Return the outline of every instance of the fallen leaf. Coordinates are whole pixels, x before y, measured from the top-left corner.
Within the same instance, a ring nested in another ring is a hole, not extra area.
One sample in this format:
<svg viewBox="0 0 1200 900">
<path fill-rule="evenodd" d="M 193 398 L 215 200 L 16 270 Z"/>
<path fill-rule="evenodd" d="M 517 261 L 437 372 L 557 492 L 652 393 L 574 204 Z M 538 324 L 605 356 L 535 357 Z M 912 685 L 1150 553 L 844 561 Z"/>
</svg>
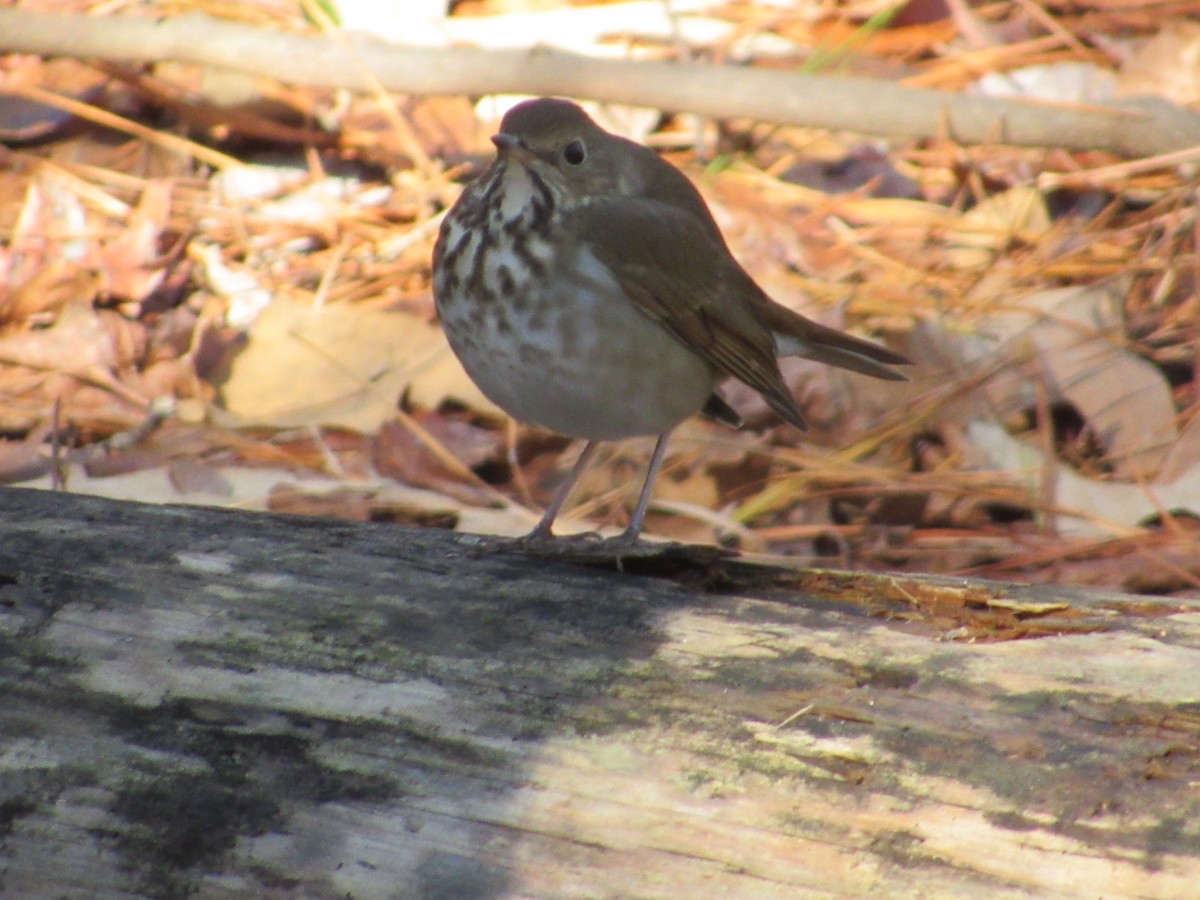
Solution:
<svg viewBox="0 0 1200 900">
<path fill-rule="evenodd" d="M 1149 94 L 1161 96 L 1181 106 L 1193 106 L 1200 103 L 1200 24 L 1180 19 L 1164 23 L 1156 35 L 1147 41 L 1127 59 L 1119 72 L 1117 93 L 1122 96 L 1144 95 Z"/>
<path fill-rule="evenodd" d="M 947 258 L 952 265 L 962 269 L 981 269 L 992 265 L 999 254 L 1015 240 L 1032 245 L 1050 229 L 1051 221 L 1042 191 L 1030 186 L 1019 186 L 987 198 L 963 214 L 953 236 L 953 246 L 948 249 Z"/>
<path fill-rule="evenodd" d="M 344 488 L 320 491 L 303 489 L 287 484 L 279 484 L 271 489 L 267 499 L 267 507 L 270 511 L 283 514 L 332 516 L 353 521 L 387 522 L 422 527 L 435 527 L 453 529 L 459 520 L 459 514 L 452 508 L 438 509 L 419 504 L 379 496 L 378 492 L 370 489 Z"/>
<path fill-rule="evenodd" d="M 1119 477 L 1149 479 L 1157 474 L 1177 438 L 1176 413 L 1170 388 L 1159 367 L 1126 348 L 1123 316 L 1123 285 L 1046 290 L 1007 302 L 1006 310 L 979 318 L 970 332 L 927 323 L 922 328 L 922 339 L 929 342 L 929 357 L 947 359 L 949 366 L 963 372 L 995 370 L 982 387 L 994 416 L 1002 421 L 1022 411 L 1038 409 L 1040 390 L 1048 403 L 1065 402 L 1075 407 L 1103 446 L 1105 457 Z"/>
<path fill-rule="evenodd" d="M 219 497 L 233 497 L 233 487 L 224 477 L 219 469 L 195 458 L 182 457 L 168 461 L 167 472 L 171 485 L 182 495 L 201 493 Z"/>
<path fill-rule="evenodd" d="M 166 269 L 159 265 L 158 250 L 160 238 L 169 218 L 173 185 L 170 180 L 160 179 L 147 182 L 137 207 L 132 211 L 123 229 L 113 238 L 105 242 L 97 251 L 98 263 L 97 268 L 103 275 L 103 290 L 109 295 L 128 300 L 141 301 L 153 292 L 164 280 Z"/>
<path fill-rule="evenodd" d="M 55 169 L 46 166 L 38 169 L 26 188 L 5 254 L 4 280 L 0 285 L 0 320 L 20 321 L 35 313 L 51 311 L 72 302 L 89 302 L 94 299 L 99 282 L 91 257 L 95 243 L 90 231 L 87 211 L 70 179 Z"/>
<path fill-rule="evenodd" d="M 78 60 L 66 59 L 45 60 L 31 55 L 8 55 L 0 75 L 0 140 L 8 143 L 44 141 L 76 119 L 75 115 L 45 103 L 18 95 L 21 88 L 39 88 L 62 94 L 74 99 L 90 102 L 100 94 L 107 78 L 94 67 Z"/>
<path fill-rule="evenodd" d="M 23 440 L 14 440 L 0 439 L 0 484 L 10 484 L 40 477 L 49 472 L 53 465 L 50 450 L 45 441 L 49 428 L 44 427 L 32 430 Z"/>
<path fill-rule="evenodd" d="M 431 410 L 451 398 L 474 409 L 491 413 L 494 409 L 462 371 L 440 328 L 412 314 L 341 305 L 314 306 L 277 296 L 248 330 L 246 346 L 233 358 L 226 377 L 216 379 L 220 404 L 232 425 L 290 427 L 318 424 L 372 433 L 391 417 L 400 397 L 406 393 L 411 403 Z"/>
<path fill-rule="evenodd" d="M 1200 517 L 1200 464 L 1196 464 L 1183 476 L 1166 485 L 1104 481 L 1086 477 L 1058 463 L 1054 463 L 1053 494 L 1039 499 L 1057 509 L 1056 520 L 1059 533 L 1065 535 L 1106 535 L 1141 525 L 1166 511 Z M 1049 463 L 1039 449 L 1012 436 L 1000 425 L 992 421 L 977 420 L 968 424 L 966 431 L 972 445 L 986 453 L 986 465 L 1006 472 L 1025 483 L 1031 497 L 1039 497 L 1043 471 Z"/>
<path fill-rule="evenodd" d="M 91 303 L 97 295 L 101 282 L 100 274 L 93 267 L 66 259 L 56 259 L 34 272 L 31 277 L 0 296 L 0 322 L 19 322 L 46 313 L 52 313 L 63 307 L 77 303 Z"/>
<path fill-rule="evenodd" d="M 1157 474 L 1156 480 L 1163 484 L 1170 484 L 1182 478 L 1200 463 L 1200 416 L 1192 418 L 1183 429 L 1167 453 Z"/>
<path fill-rule="evenodd" d="M 372 460 L 378 473 L 416 487 L 427 487 L 444 492 L 463 502 L 490 503 L 495 497 L 450 468 L 411 430 L 401 422 L 392 420 L 382 425 L 372 444 Z M 497 431 L 478 427 L 468 422 L 435 414 L 414 416 L 423 429 L 463 466 L 473 469 L 502 455 L 503 435 Z"/>
<path fill-rule="evenodd" d="M 1021 299 L 1017 305 L 1024 311 L 989 319 L 989 331 L 1003 317 L 1018 329 L 1008 344 L 1022 354 L 1019 345 L 1025 341 L 1036 356 L 1035 366 L 992 383 L 987 390 L 994 395 L 1004 381 L 1025 397 L 1028 407 L 1037 405 L 1029 390 L 1030 379 L 1044 380 L 1052 401 L 1064 400 L 1075 406 L 1104 446 L 1105 456 L 1119 477 L 1148 478 L 1155 476 L 1177 436 L 1176 412 L 1169 385 L 1158 367 L 1125 347 L 1121 287 L 1106 288 L 1066 288 L 1041 292 Z M 1021 377 L 1027 381 L 1024 390 L 1015 383 Z"/>
<path fill-rule="evenodd" d="M 63 402 L 63 418 L 74 421 L 99 415 L 103 421 L 127 423 L 130 416 L 143 417 L 148 400 L 116 378 L 120 370 L 132 370 L 144 355 L 146 345 L 145 328 L 110 311 L 97 311 L 85 304 L 72 304 L 62 310 L 53 327 L 13 333 L 0 338 L 0 368 L 7 367 L 3 377 L 23 381 L 19 395 L 24 408 L 38 417 L 45 416 L 56 399 Z M 85 395 L 90 398 L 86 403 L 79 399 Z M 9 398 L 10 402 L 18 395 L 15 391 Z M 109 395 L 104 399 L 96 391 Z"/>
</svg>

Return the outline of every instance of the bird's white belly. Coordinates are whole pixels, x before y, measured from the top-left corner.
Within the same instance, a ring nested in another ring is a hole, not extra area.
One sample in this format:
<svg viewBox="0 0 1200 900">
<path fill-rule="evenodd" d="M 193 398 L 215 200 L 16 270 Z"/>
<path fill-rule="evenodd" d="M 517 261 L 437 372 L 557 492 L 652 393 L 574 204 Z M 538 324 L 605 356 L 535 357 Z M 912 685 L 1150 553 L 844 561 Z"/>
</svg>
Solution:
<svg viewBox="0 0 1200 900">
<path fill-rule="evenodd" d="M 605 440 L 662 433 L 701 409 L 716 383 L 710 366 L 626 299 L 611 276 L 589 253 L 576 258 L 574 287 L 562 288 L 562 279 L 549 278 L 556 288 L 539 290 L 524 278 L 508 293 L 494 289 L 485 297 L 463 297 L 441 310 L 448 340 L 467 371 L 486 396 L 519 421 L 535 424 L 575 437 Z M 523 268 L 520 260 L 499 248 L 490 253 L 488 285 L 500 284 L 499 266 L 518 273 Z"/>
</svg>

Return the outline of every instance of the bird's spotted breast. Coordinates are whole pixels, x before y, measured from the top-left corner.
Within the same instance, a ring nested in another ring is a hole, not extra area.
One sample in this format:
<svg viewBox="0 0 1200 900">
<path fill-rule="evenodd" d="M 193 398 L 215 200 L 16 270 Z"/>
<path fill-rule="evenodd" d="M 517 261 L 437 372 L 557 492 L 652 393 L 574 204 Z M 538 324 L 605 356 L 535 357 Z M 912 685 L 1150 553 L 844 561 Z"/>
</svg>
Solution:
<svg viewBox="0 0 1200 900">
<path fill-rule="evenodd" d="M 497 165 L 467 190 L 443 223 L 435 252 L 435 298 L 449 342 L 472 379 L 491 400 L 519 420 L 578 437 L 608 439 L 660 433 L 700 410 L 713 388 L 716 375 L 709 363 L 636 308 L 611 273 L 564 225 L 562 204 L 543 176 L 523 165 Z"/>
<path fill-rule="evenodd" d="M 699 410 L 714 386 L 712 369 L 665 330 L 645 317 L 624 297 L 611 274 L 590 254 L 572 246 L 564 248 L 537 234 L 524 232 L 496 236 L 481 253 L 479 246 L 457 263 L 458 269 L 469 268 L 470 274 L 458 280 L 443 276 L 442 287 L 450 292 L 437 298 L 446 334 L 468 373 L 490 399 L 519 420 L 574 436 L 609 439 L 658 433 Z"/>
</svg>

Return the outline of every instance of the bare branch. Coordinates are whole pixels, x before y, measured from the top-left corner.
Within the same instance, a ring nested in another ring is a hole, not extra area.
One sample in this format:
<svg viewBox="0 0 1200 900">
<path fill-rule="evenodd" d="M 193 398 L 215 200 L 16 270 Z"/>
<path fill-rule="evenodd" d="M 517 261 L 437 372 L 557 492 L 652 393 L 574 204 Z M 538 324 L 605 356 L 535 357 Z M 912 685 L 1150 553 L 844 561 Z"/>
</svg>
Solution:
<svg viewBox="0 0 1200 900">
<path fill-rule="evenodd" d="M 1132 157 L 1166 153 L 1200 144 L 1200 117 L 1158 98 L 1086 107 L 972 96 L 926 89 L 913 89 L 874 79 L 808 75 L 761 69 L 645 61 L 595 59 L 549 49 L 512 50 L 399 46 L 356 34 L 338 38 L 292 34 L 193 15 L 163 20 L 47 14 L 0 8 L 0 51 L 130 62 L 176 61 L 220 67 L 306 86 L 369 90 L 368 73 L 392 91 L 418 95 L 514 93 L 561 95 L 698 113 L 719 118 L 743 117 L 772 122 L 860 132 L 896 138 L 931 138 L 943 135 L 962 142 L 1062 147 L 1073 150 L 1101 150 Z"/>
</svg>

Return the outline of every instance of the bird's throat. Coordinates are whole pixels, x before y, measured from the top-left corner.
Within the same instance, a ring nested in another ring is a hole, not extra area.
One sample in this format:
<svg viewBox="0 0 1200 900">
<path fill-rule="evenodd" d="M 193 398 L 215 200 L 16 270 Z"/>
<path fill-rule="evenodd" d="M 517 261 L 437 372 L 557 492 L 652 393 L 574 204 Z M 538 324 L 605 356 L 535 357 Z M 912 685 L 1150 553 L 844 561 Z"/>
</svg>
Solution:
<svg viewBox="0 0 1200 900">
<path fill-rule="evenodd" d="M 556 196 L 547 178 L 528 166 L 508 161 L 499 168 L 494 185 L 494 190 L 489 190 L 489 218 L 492 225 L 501 225 L 510 235 L 525 232 L 545 232 L 556 210 L 561 207 L 560 198 Z"/>
</svg>

